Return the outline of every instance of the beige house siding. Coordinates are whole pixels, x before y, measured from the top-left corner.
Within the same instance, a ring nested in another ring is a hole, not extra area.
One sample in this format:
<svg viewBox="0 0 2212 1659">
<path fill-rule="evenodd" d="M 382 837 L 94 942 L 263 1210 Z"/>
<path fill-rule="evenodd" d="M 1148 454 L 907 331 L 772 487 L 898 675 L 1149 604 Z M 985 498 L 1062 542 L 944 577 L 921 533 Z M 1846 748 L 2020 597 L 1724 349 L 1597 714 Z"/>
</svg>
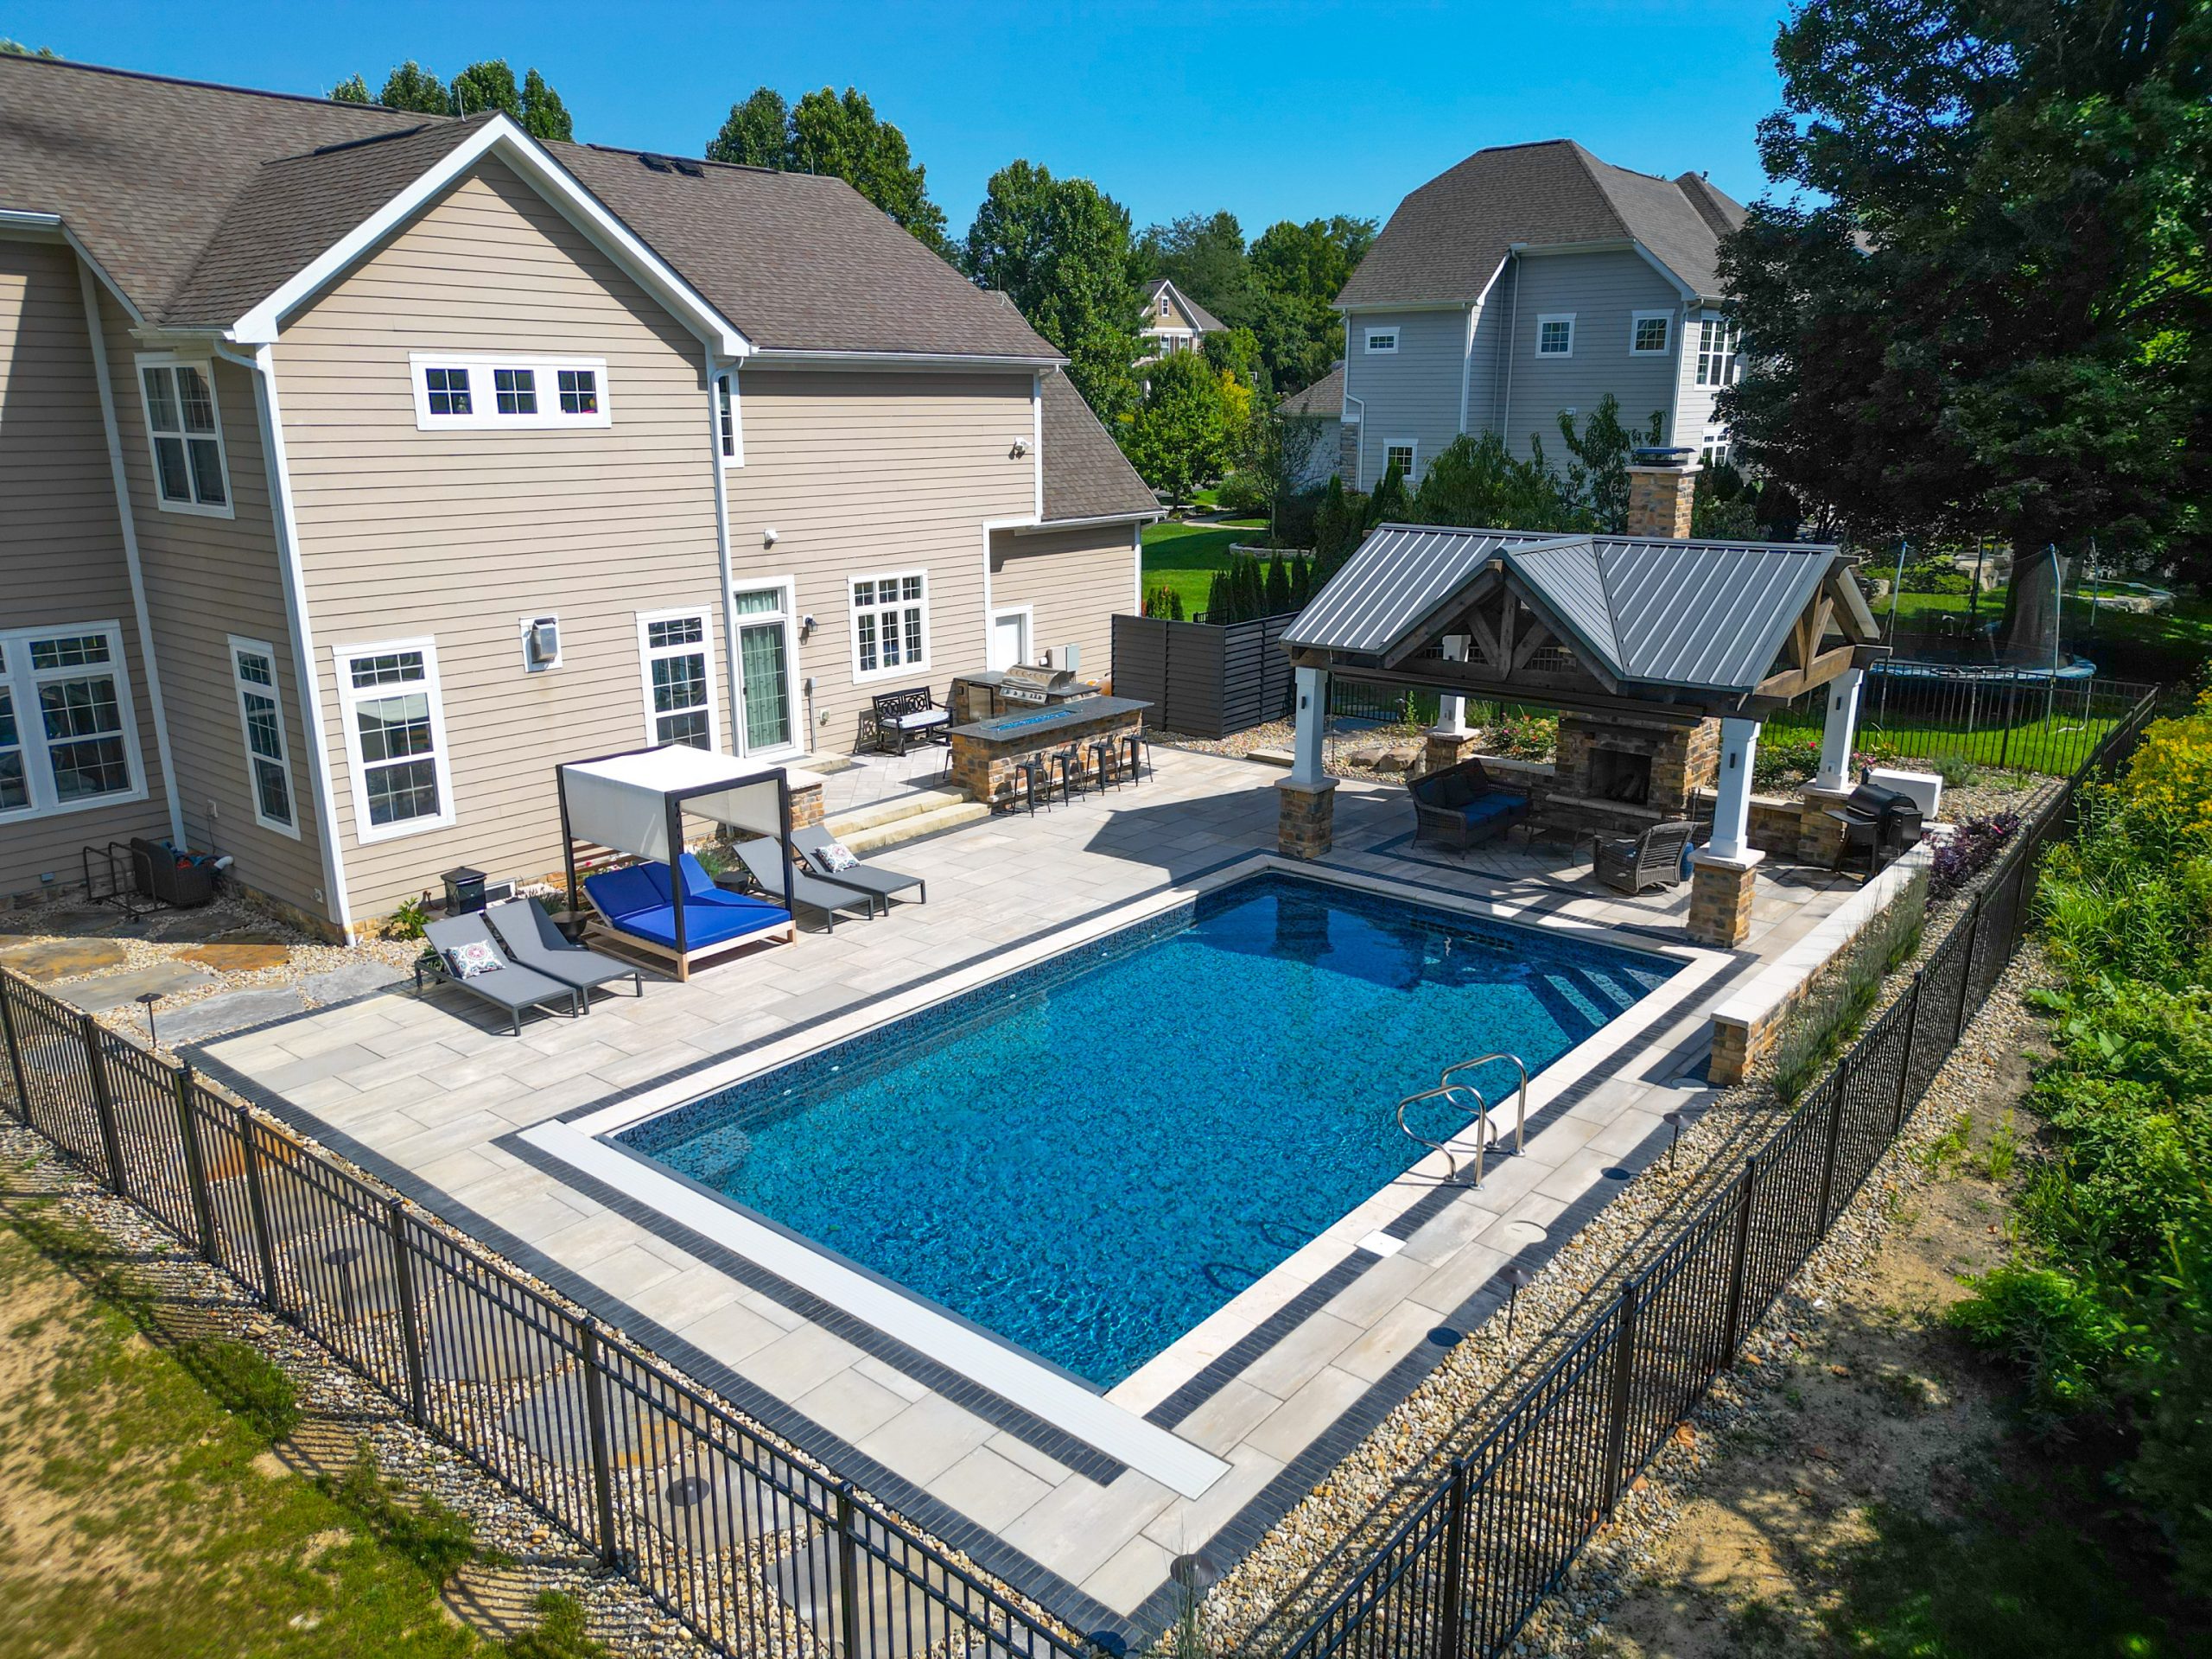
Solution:
<svg viewBox="0 0 2212 1659">
<path fill-rule="evenodd" d="M 1111 524 L 1016 534 L 1001 531 L 993 536 L 992 605 L 997 610 L 1026 604 L 1033 607 L 1030 639 L 1035 652 L 1071 645 L 1079 647 L 1082 677 L 1102 681 L 1112 672 L 1111 617 L 1135 609 L 1137 555 L 1132 525 Z"/>
<path fill-rule="evenodd" d="M 0 239 L 0 632 L 49 624 L 113 622 L 118 625 L 134 707 L 143 798 L 0 823 L 0 905 L 18 893 L 52 893 L 80 880 L 80 847 L 137 836 L 167 836 L 168 823 L 145 665 L 142 657 L 76 263 L 67 246 L 58 242 Z M 18 720 L 29 723 L 36 710 L 18 709 Z"/>
<path fill-rule="evenodd" d="M 330 916 L 315 803 L 314 762 L 290 642 L 251 373 L 231 363 L 209 358 L 234 517 L 227 518 L 172 512 L 157 505 L 136 356 L 143 349 L 120 306 L 103 290 L 100 303 L 115 408 L 159 665 L 179 799 L 191 842 L 231 853 L 237 881 L 318 918 Z M 276 656 L 296 838 L 264 827 L 256 819 L 228 640 L 232 634 L 269 645 Z"/>
<path fill-rule="evenodd" d="M 1029 519 L 1036 508 L 1035 454 L 1013 455 L 1017 439 L 1034 444 L 1030 375 L 747 370 L 740 376 L 746 465 L 728 471 L 733 559 L 738 580 L 795 578 L 798 611 L 817 623 L 800 649 L 800 675 L 811 678 L 811 748 L 837 754 L 851 750 L 873 694 L 927 683 L 944 698 L 952 677 L 985 666 L 985 521 Z M 919 570 L 927 574 L 929 657 L 926 665 L 855 683 L 849 580 Z"/>
<path fill-rule="evenodd" d="M 505 166 L 487 162 L 292 321 L 276 349 L 287 448 L 351 906 L 357 924 L 435 884 L 440 871 L 466 862 L 499 876 L 534 877 L 558 868 L 561 856 L 553 766 L 649 742 L 637 614 L 683 607 L 709 613 L 718 736 L 728 746 L 729 715 L 703 346 Z M 435 639 L 454 824 L 363 842 L 333 650 L 424 637 Z M 604 359 L 608 427 L 510 431 L 417 430 L 409 353 L 430 349 Z M 518 626 L 521 618 L 559 616 L 563 665 L 544 673 L 525 671 Z"/>
</svg>

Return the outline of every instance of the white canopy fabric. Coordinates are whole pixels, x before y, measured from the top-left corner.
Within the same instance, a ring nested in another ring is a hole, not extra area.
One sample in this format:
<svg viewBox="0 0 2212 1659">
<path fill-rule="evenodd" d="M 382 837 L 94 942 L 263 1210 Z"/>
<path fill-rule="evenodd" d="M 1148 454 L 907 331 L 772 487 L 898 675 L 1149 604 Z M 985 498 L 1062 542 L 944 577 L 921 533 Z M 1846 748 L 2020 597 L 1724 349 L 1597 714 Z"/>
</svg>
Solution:
<svg viewBox="0 0 2212 1659">
<path fill-rule="evenodd" d="M 783 830 L 777 771 L 763 772 L 758 764 L 677 743 L 661 747 L 561 766 L 571 836 L 644 858 L 669 861 L 666 799 L 671 793 L 683 795 L 682 810 L 757 834 L 779 836 Z"/>
</svg>

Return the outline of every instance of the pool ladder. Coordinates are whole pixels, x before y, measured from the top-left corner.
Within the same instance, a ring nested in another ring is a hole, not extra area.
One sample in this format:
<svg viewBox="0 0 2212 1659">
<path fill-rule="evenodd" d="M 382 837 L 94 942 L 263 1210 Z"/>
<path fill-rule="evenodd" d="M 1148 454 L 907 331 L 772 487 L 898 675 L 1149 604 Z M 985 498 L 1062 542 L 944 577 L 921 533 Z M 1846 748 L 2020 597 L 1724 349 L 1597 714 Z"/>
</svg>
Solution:
<svg viewBox="0 0 2212 1659">
<path fill-rule="evenodd" d="M 1495 1061 L 1510 1061 L 1519 1073 L 1513 1152 L 1518 1155 L 1524 1145 L 1528 1073 L 1525 1065 L 1517 1055 L 1502 1051 L 1482 1054 L 1446 1067 L 1440 1075 L 1439 1085 L 1406 1097 L 1398 1103 L 1395 1118 L 1402 1133 L 1425 1148 L 1445 1155 L 1449 1171 L 1445 1185 L 1478 1188 L 1484 1178 L 1487 1148 L 1496 1141 L 1496 1130 L 1490 1125 L 1488 1103 L 1482 1091 L 1472 1084 L 1452 1082 L 1453 1076 Z M 1459 1151 L 1448 1142 L 1428 1140 L 1410 1128 L 1406 1120 L 1407 1109 L 1421 1102 L 1436 1098 L 1457 1103 L 1464 1096 L 1472 1096 L 1475 1103 L 1472 1121 L 1477 1128 L 1472 1181 L 1460 1178 Z"/>
</svg>

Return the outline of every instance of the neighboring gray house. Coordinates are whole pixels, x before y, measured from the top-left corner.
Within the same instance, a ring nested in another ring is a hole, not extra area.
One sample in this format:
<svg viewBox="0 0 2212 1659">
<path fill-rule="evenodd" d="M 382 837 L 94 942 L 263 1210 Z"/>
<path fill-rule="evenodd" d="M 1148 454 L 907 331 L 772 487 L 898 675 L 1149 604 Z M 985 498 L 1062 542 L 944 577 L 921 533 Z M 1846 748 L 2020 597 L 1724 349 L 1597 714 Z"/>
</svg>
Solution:
<svg viewBox="0 0 2212 1659">
<path fill-rule="evenodd" d="M 1319 423 L 1316 439 L 1298 476 L 1298 482 L 1306 486 L 1323 484 L 1341 468 L 1343 421 L 1341 420 L 1345 378 L 1344 363 L 1338 361 L 1320 380 L 1280 402 L 1277 411 L 1285 416 L 1309 418 Z"/>
<path fill-rule="evenodd" d="M 1412 480 L 1459 433 L 1497 429 L 1518 456 L 1539 436 L 1554 460 L 1562 453 L 1556 419 L 1563 410 L 1586 415 L 1610 391 L 1631 427 L 1661 415 L 1663 442 L 1697 447 L 1708 462 L 1726 457 L 1727 435 L 1712 419 L 1715 397 L 1737 374 L 1737 342 L 1725 311 L 1718 269 L 1719 239 L 1744 222 L 1745 209 L 1695 174 L 1669 180 L 1611 166 L 1569 140 L 1484 149 L 1406 197 L 1338 299 L 1346 326 L 1341 467 L 1347 481 L 1371 490 L 1395 452 Z"/>
</svg>

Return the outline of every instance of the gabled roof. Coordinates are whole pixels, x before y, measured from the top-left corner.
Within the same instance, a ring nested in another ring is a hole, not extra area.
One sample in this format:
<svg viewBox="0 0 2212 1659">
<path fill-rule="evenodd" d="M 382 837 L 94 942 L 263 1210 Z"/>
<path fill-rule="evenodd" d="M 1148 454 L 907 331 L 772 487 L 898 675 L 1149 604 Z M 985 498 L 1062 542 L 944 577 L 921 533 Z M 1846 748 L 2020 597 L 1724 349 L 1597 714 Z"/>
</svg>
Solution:
<svg viewBox="0 0 2212 1659">
<path fill-rule="evenodd" d="M 1287 416 L 1312 416 L 1327 418 L 1342 418 L 1344 386 L 1344 364 L 1338 360 L 1320 380 L 1281 401 L 1277 412 Z"/>
<path fill-rule="evenodd" d="M 1673 180 L 1633 172 L 1603 162 L 1571 140 L 1483 149 L 1406 196 L 1336 300 L 1339 306 L 1435 302 L 1473 303 L 1481 295 L 1513 245 L 1541 247 L 1610 241 L 1638 242 L 1694 294 L 1708 299 L 1721 296 L 1717 250 L 1720 238 L 1743 223 L 1745 209 L 1699 175 L 1686 173 Z"/>
<path fill-rule="evenodd" d="M 1169 279 L 1157 278 L 1147 283 L 1142 290 L 1147 305 L 1154 304 L 1162 289 L 1169 290 L 1177 304 L 1191 319 L 1195 328 L 1201 333 L 1224 332 L 1227 327 Z"/>
<path fill-rule="evenodd" d="M 177 328 L 226 327 L 304 271 L 481 130 L 490 116 L 458 119 L 190 82 L 54 60 L 0 55 L 0 208 L 55 213 L 143 318 Z M 971 357 L 1052 364 L 1061 357 L 1006 305 L 976 289 L 841 180 L 698 162 L 650 164 L 639 152 L 530 141 L 517 138 L 760 347 L 772 351 Z"/>
<path fill-rule="evenodd" d="M 1839 600 L 1838 624 L 1854 643 L 1874 643 L 1879 632 L 1834 546 L 1663 540 L 1388 524 L 1375 531 L 1284 632 L 1285 645 L 1360 657 L 1384 658 L 1422 632 L 1441 630 L 1459 596 L 1489 566 L 1497 565 L 1616 681 L 1626 685 L 1749 695 L 1768 677 L 1789 631 L 1825 582 Z"/>
<path fill-rule="evenodd" d="M 1041 395 L 1044 523 L 1160 516 L 1159 503 L 1065 374 L 1052 373 L 1044 376 Z"/>
</svg>

